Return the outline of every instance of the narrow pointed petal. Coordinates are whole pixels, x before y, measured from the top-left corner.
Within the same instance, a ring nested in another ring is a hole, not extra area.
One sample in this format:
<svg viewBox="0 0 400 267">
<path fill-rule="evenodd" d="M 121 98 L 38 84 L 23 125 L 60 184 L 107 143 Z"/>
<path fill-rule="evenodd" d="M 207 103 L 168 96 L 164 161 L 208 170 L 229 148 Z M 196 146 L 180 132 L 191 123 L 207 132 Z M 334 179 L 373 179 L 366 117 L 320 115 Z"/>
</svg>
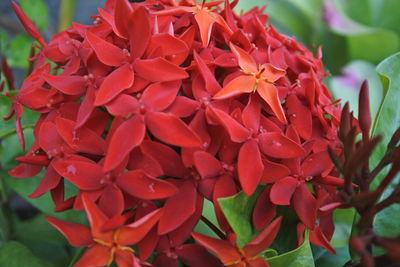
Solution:
<svg viewBox="0 0 400 267">
<path fill-rule="evenodd" d="M 243 248 L 247 255 L 251 256 L 255 256 L 266 249 L 271 245 L 277 234 L 279 230 L 282 219 L 282 217 L 279 217 L 272 222 L 259 234 Z"/>
<path fill-rule="evenodd" d="M 119 94 L 123 91 L 133 85 L 134 79 L 134 73 L 131 68 L 130 64 L 125 64 L 115 70 L 105 78 L 98 91 L 96 96 L 95 105 L 98 106 L 103 105 L 113 99 Z"/>
<path fill-rule="evenodd" d="M 153 112 L 146 115 L 146 123 L 150 131 L 155 137 L 168 144 L 183 147 L 197 147 L 201 146 L 201 141 L 197 134 L 194 132 L 181 120 L 178 117 L 163 113 Z"/>
<path fill-rule="evenodd" d="M 119 66 L 124 65 L 122 64 L 126 62 L 126 56 L 122 50 L 118 47 L 108 42 L 97 36 L 91 32 L 88 31 L 86 34 L 86 37 L 89 43 L 93 49 L 100 61 L 106 65 L 111 66 Z"/>
<path fill-rule="evenodd" d="M 271 108 L 275 115 L 282 123 L 286 124 L 287 122 L 282 106 L 279 99 L 277 88 L 272 84 L 267 82 L 261 81 L 260 81 L 257 88 L 257 91 L 259 94 L 267 103 Z"/>
<path fill-rule="evenodd" d="M 99 165 L 92 163 L 80 161 L 72 160 L 62 160 L 51 163 L 54 168 L 60 175 L 64 177 L 79 188 L 83 190 L 95 190 L 101 188 L 102 186 L 100 182 L 103 175 L 102 169 Z"/>
<path fill-rule="evenodd" d="M 211 35 L 213 25 L 215 22 L 215 18 L 213 17 L 213 13 L 207 11 L 207 10 L 203 8 L 198 12 L 194 16 L 197 23 L 198 24 L 201 38 L 202 39 L 203 47 L 207 47 L 208 46 Z"/>
<path fill-rule="evenodd" d="M 96 155 L 104 155 L 106 146 L 105 140 L 89 128 L 84 126 L 80 127 L 79 129 L 75 129 L 75 122 L 60 117 L 56 119 L 56 124 L 57 130 L 60 135 L 69 146 L 73 149 L 79 152 L 88 153 Z"/>
<path fill-rule="evenodd" d="M 257 73 L 258 71 L 257 65 L 253 58 L 244 50 L 241 48 L 237 46 L 232 43 L 230 43 L 230 47 L 232 51 L 238 59 L 239 65 L 241 68 L 243 70 L 248 72 Z"/>
<path fill-rule="evenodd" d="M 260 125 L 260 116 L 261 112 L 260 103 L 257 96 L 253 93 L 249 98 L 248 104 L 246 106 L 243 110 L 242 115 L 243 124 L 248 128 L 252 129 L 253 132 L 256 133 L 259 131 Z"/>
<path fill-rule="evenodd" d="M 266 159 L 263 159 L 264 170 L 263 175 L 261 179 L 261 183 L 272 183 L 285 177 L 289 175 L 290 174 L 290 170 L 285 165 L 273 162 Z"/>
<path fill-rule="evenodd" d="M 123 246 L 135 244 L 142 240 L 153 227 L 160 219 L 163 213 L 163 209 L 157 209 L 148 214 L 136 221 L 126 226 L 121 228 L 120 233 L 117 240 L 118 244 Z"/>
<path fill-rule="evenodd" d="M 199 69 L 200 73 L 202 76 L 206 86 L 206 90 L 211 94 L 213 95 L 221 90 L 221 87 L 217 81 L 214 74 L 212 72 L 208 67 L 202 58 L 198 54 L 195 50 L 193 53 L 195 61 L 196 61 L 198 69 Z"/>
<path fill-rule="evenodd" d="M 277 205 L 290 205 L 290 201 L 299 183 L 297 179 L 291 177 L 287 177 L 283 179 L 278 181 L 272 186 L 270 196 L 271 202 Z"/>
<path fill-rule="evenodd" d="M 107 266 L 111 257 L 111 250 L 109 247 L 98 244 L 93 245 L 95 246 L 90 247 L 84 252 L 82 256 L 73 266 L 76 267 L 99 266 Z"/>
<path fill-rule="evenodd" d="M 15 178 L 27 178 L 32 177 L 38 174 L 42 170 L 42 166 L 29 164 L 22 163 L 17 166 L 9 171 L 8 172 L 9 175 Z"/>
<path fill-rule="evenodd" d="M 331 245 L 319 226 L 318 226 L 312 231 L 310 231 L 310 242 L 323 248 L 330 252 L 332 254 L 336 254 L 336 253 L 335 249 Z"/>
<path fill-rule="evenodd" d="M 141 58 L 145 52 L 147 48 L 150 41 L 151 35 L 151 27 L 148 12 L 144 6 L 139 6 L 141 7 L 136 8 L 129 20 L 129 24 L 128 28 L 130 44 L 131 52 L 134 59 Z M 128 21 L 127 16 L 122 20 Z"/>
<path fill-rule="evenodd" d="M 200 175 L 203 179 L 218 176 L 223 170 L 220 162 L 213 156 L 209 153 L 204 151 L 197 151 L 199 152 L 195 152 L 193 157 L 194 159 L 194 164 L 196 168 Z"/>
<path fill-rule="evenodd" d="M 39 31 L 29 18 L 26 15 L 22 9 L 13 1 L 12 2 L 12 6 L 14 10 L 15 14 L 16 14 L 20 21 L 23 25 L 25 29 L 32 38 L 39 42 L 42 46 L 46 46 L 46 43 L 42 37 Z"/>
<path fill-rule="evenodd" d="M 239 180 L 245 194 L 249 196 L 253 193 L 258 184 L 263 173 L 264 168 L 261 157 L 257 142 L 254 140 L 250 140 L 243 144 L 239 152 L 238 159 L 238 172 Z"/>
<path fill-rule="evenodd" d="M 75 128 L 79 128 L 85 124 L 91 116 L 94 109 L 95 93 L 95 89 L 91 86 L 90 86 L 87 91 L 85 96 L 81 104 L 80 105 L 77 116 Z"/>
<path fill-rule="evenodd" d="M 252 215 L 252 220 L 254 227 L 258 230 L 260 230 L 266 226 L 276 215 L 276 205 L 271 202 L 270 200 L 270 196 L 271 186 L 269 186 L 265 188 L 265 189 L 259 197 L 254 207 L 254 209 Z"/>
<path fill-rule="evenodd" d="M 167 200 L 163 208 L 164 211 L 159 223 L 158 227 L 158 231 L 159 235 L 168 233 L 174 230 L 183 224 L 187 220 L 192 216 L 195 211 L 196 207 L 197 193 L 195 188 L 191 182 L 187 182 L 180 187 L 179 192 L 174 195 Z"/>
<path fill-rule="evenodd" d="M 123 122 L 116 130 L 112 135 L 106 155 L 104 165 L 104 170 L 107 171 L 111 170 L 121 163 L 135 147 L 141 144 L 144 138 L 146 130 L 146 127 L 142 116 L 137 115 Z"/>
<path fill-rule="evenodd" d="M 116 182 L 120 188 L 131 195 L 141 199 L 161 199 L 170 197 L 179 191 L 173 184 L 168 182 L 161 179 L 155 178 L 148 175 L 141 170 L 133 170 L 125 173 L 118 177 Z"/>
<path fill-rule="evenodd" d="M 267 79 L 268 81 L 273 82 L 277 81 L 280 78 L 285 76 L 286 72 L 285 70 L 278 68 L 268 63 L 268 64 L 263 65 L 265 66 L 265 70 L 262 75 L 262 77 Z"/>
<path fill-rule="evenodd" d="M 295 210 L 300 219 L 307 228 L 314 229 L 316 221 L 317 215 L 317 202 L 313 195 L 310 192 L 308 188 L 304 182 L 298 186 L 293 196 L 292 202 Z"/>
<path fill-rule="evenodd" d="M 292 158 L 304 156 L 306 152 L 302 147 L 295 142 L 281 134 L 276 132 L 270 132 L 259 135 L 260 144 L 260 148 L 262 152 L 269 156 L 277 158 Z"/>
<path fill-rule="evenodd" d="M 303 104 L 296 96 L 292 94 L 292 95 L 288 96 L 286 105 L 287 107 L 289 119 L 291 123 L 296 129 L 300 136 L 306 140 L 307 140 L 311 137 L 312 129 L 312 115 L 310 109 Z"/>
<path fill-rule="evenodd" d="M 133 12 L 132 5 L 128 2 L 130 1 L 122 0 L 116 0 L 115 3 L 115 7 L 114 18 L 115 26 L 118 31 L 118 35 L 126 39 L 128 39 L 128 22 Z"/>
<path fill-rule="evenodd" d="M 54 169 L 50 164 L 47 168 L 45 173 L 38 187 L 28 196 L 31 198 L 36 198 L 40 196 L 54 188 L 58 185 L 61 179 L 61 177 Z"/>
<path fill-rule="evenodd" d="M 213 98 L 216 99 L 225 99 L 242 94 L 243 93 L 248 93 L 253 92 L 253 91 L 255 87 L 256 81 L 254 77 L 249 75 L 242 75 L 235 78 L 231 81 L 216 94 L 215 94 Z"/>
<path fill-rule="evenodd" d="M 85 92 L 85 87 L 86 83 L 85 79 L 81 76 L 55 76 L 47 74 L 43 74 L 43 76 L 46 82 L 63 93 L 69 95 L 79 95 Z"/>
<path fill-rule="evenodd" d="M 218 257 L 225 265 L 234 263 L 235 262 L 240 262 L 242 257 L 235 247 L 231 245 L 228 241 L 224 240 L 217 239 L 198 233 L 192 233 L 192 237 L 204 247 L 208 249 L 217 255 Z"/>
<path fill-rule="evenodd" d="M 136 60 L 134 64 L 134 69 L 138 75 L 147 80 L 151 82 L 160 82 L 173 81 L 185 79 L 188 77 L 188 73 L 178 66 L 160 57 L 157 58 L 140 60 Z"/>
<path fill-rule="evenodd" d="M 69 222 L 62 221 L 58 219 L 52 217 L 46 216 L 46 219 L 48 223 L 49 223 L 65 236 L 70 244 L 73 246 L 83 247 L 88 246 L 93 243 L 92 236 L 90 231 L 89 228 L 80 224 Z"/>
<path fill-rule="evenodd" d="M 103 237 L 104 236 L 108 234 L 106 233 L 102 233 L 102 228 L 108 220 L 106 216 L 98 207 L 93 201 L 88 194 L 82 194 L 82 200 L 83 204 L 89 223 L 91 227 L 92 233 L 93 238 Z M 109 232 L 108 235 L 109 237 Z"/>
<path fill-rule="evenodd" d="M 239 143 L 243 142 L 249 138 L 250 136 L 250 131 L 234 119 L 228 114 L 220 109 L 214 108 L 210 106 L 207 110 L 209 112 L 208 116 L 212 115 L 211 116 L 222 125 L 229 134 L 230 137 L 233 142 L 237 142 Z"/>
<path fill-rule="evenodd" d="M 178 94 L 178 92 L 181 86 L 181 81 L 170 81 L 172 82 L 154 83 L 152 84 L 145 89 L 141 98 L 142 102 L 150 109 L 154 111 L 163 111 L 173 103 Z"/>
</svg>

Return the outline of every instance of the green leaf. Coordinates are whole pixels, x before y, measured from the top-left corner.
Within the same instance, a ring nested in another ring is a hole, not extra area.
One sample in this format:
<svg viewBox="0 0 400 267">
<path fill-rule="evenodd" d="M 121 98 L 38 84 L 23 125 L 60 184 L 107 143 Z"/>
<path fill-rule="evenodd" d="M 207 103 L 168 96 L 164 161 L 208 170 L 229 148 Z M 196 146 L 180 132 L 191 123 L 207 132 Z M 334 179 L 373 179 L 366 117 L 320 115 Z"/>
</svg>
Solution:
<svg viewBox="0 0 400 267">
<path fill-rule="evenodd" d="M 43 0 L 35 0 L 34 3 L 30 0 L 20 0 L 20 5 L 28 17 L 35 25 L 39 30 L 42 30 L 48 26 L 48 10 L 47 6 Z"/>
<path fill-rule="evenodd" d="M 346 262 L 347 262 L 351 259 L 350 256 L 348 246 L 338 247 L 340 248 L 335 248 L 336 252 L 336 254 L 332 254 L 328 252 L 324 249 L 319 247 L 318 248 L 314 246 L 313 248 L 317 248 L 321 253 L 318 258 L 315 258 L 315 266 L 322 267 L 340 267 L 344 266 Z"/>
<path fill-rule="evenodd" d="M 383 61 L 377 66 L 377 72 L 379 73 L 383 87 L 383 96 L 376 118 L 375 122 L 372 128 L 372 136 L 382 135 L 383 138 L 374 151 L 371 158 L 371 165 L 374 166 L 382 159 L 386 152 L 386 147 L 392 135 L 399 126 L 400 128 L 400 109 L 398 108 L 400 97 L 400 53 L 396 53 Z M 375 187 L 379 184 L 384 174 L 384 171 L 373 181 L 372 186 Z"/>
<path fill-rule="evenodd" d="M 30 50 L 32 45 L 32 40 L 29 36 L 18 34 L 20 35 L 16 35 L 14 39 L 9 43 L 9 46 L 7 50 L 7 58 L 8 62 L 11 67 L 24 68 L 28 66 L 28 59 L 30 54 Z"/>
<path fill-rule="evenodd" d="M 214 210 L 214 207 L 212 202 L 206 199 L 204 199 L 203 209 L 202 216 L 206 218 L 212 223 L 216 226 L 218 227 L 218 224 Z M 194 230 L 194 232 L 196 232 L 209 236 L 216 238 L 219 238 L 217 234 L 212 230 L 201 220 L 200 220 L 196 226 Z"/>
<path fill-rule="evenodd" d="M 271 267 L 305 267 L 303 266 L 311 267 L 315 266 L 311 248 L 309 240 L 309 236 L 306 232 L 306 238 L 301 246 L 289 252 L 267 259 L 267 261 Z"/>
<path fill-rule="evenodd" d="M 46 267 L 50 265 L 37 257 L 26 247 L 20 243 L 15 241 L 9 241 L 5 246 L 1 248 L 0 253 L 0 266 L 15 267 L 27 266 L 32 267 Z"/>
<path fill-rule="evenodd" d="M 237 236 L 237 242 L 240 247 L 242 247 L 250 241 L 251 241 L 254 236 L 255 232 L 252 225 L 252 211 L 258 197 L 262 193 L 262 188 L 260 185 L 253 194 L 249 197 L 242 192 L 230 197 L 218 199 L 221 208 L 225 216 L 233 230 Z"/>
</svg>

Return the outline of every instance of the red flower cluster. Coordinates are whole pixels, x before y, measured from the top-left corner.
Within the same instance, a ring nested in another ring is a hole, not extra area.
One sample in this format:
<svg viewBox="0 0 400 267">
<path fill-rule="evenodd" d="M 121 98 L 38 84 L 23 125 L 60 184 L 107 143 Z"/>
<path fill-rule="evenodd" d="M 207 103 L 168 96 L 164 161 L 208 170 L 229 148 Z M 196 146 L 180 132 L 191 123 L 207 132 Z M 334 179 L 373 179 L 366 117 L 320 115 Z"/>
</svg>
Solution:
<svg viewBox="0 0 400 267">
<path fill-rule="evenodd" d="M 156 251 L 153 266 L 178 266 L 178 259 L 190 266 L 269 266 L 258 254 L 269 247 L 278 232 L 281 218 L 274 219 L 277 204 L 293 208 L 299 217 L 298 234 L 300 243 L 306 228 L 310 229 L 311 241 L 332 251 L 329 241 L 333 232 L 331 212 L 320 208 L 331 202 L 337 186 L 342 185 L 342 180 L 331 175 L 333 167 L 327 151 L 328 145 L 340 152 L 340 144 L 336 138 L 340 112 L 321 80 L 325 77 L 319 49 L 317 57 L 293 39 L 277 32 L 271 25 L 265 26 L 268 17 L 258 8 L 238 16 L 231 10 L 238 2 L 220 1 L 198 4 L 194 1 L 150 0 L 132 4 L 126 0 L 108 0 L 91 27 L 74 23 L 71 28 L 58 34 L 47 44 L 15 3 L 14 9 L 28 31 L 42 46 L 35 58 L 35 69 L 24 82 L 14 102 L 15 109 L 25 106 L 41 114 L 34 130 L 35 142 L 26 155 L 17 159 L 21 164 L 9 172 L 15 179 L 35 176 L 44 168 L 45 172 L 40 184 L 30 197 L 39 197 L 50 190 L 57 212 L 69 209 L 85 209 L 91 228 L 48 218 L 49 222 L 64 234 L 72 245 L 89 247 L 75 266 L 104 266 L 115 260 L 119 266 L 141 266 Z M 218 198 L 231 196 L 242 190 L 250 196 L 259 184 L 267 184 L 253 211 L 253 225 L 262 233 L 242 248 L 236 247 L 234 235 L 218 204 Z M 224 241 L 191 232 L 201 218 L 204 198 L 213 201 L 220 229 L 227 234 Z M 64 189 L 66 180 L 77 187 L 77 195 L 65 200 Z M 137 247 L 139 259 L 131 247 L 134 243 Z M 192 236 L 199 244 L 190 242 Z M 219 259 L 207 251 L 215 252 Z"/>
</svg>

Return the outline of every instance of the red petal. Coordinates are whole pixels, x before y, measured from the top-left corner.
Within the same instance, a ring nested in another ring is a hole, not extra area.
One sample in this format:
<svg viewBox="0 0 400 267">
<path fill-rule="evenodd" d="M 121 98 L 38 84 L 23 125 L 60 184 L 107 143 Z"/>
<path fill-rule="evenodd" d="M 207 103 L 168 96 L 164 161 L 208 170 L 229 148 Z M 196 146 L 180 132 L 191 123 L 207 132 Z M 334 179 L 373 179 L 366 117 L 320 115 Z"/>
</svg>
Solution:
<svg viewBox="0 0 400 267">
<path fill-rule="evenodd" d="M 178 117 L 188 117 L 192 115 L 199 107 L 199 102 L 193 100 L 187 97 L 183 96 L 177 96 L 172 104 L 164 111 L 167 113 L 174 115 Z"/>
<path fill-rule="evenodd" d="M 52 165 L 57 172 L 79 188 L 83 190 L 94 190 L 98 189 L 102 187 L 101 183 L 101 179 L 103 176 L 103 172 L 100 166 L 96 164 L 87 162 L 72 160 L 61 160 L 52 163 Z"/>
<path fill-rule="evenodd" d="M 151 50 L 158 49 L 160 46 L 162 51 L 162 56 L 169 60 L 174 64 L 179 65 L 183 63 L 186 59 L 189 53 L 189 49 L 185 42 L 180 39 L 173 36 L 167 33 L 163 33 L 152 36 L 150 47 Z"/>
<path fill-rule="evenodd" d="M 112 136 L 105 159 L 104 166 L 104 170 L 107 171 L 111 170 L 121 163 L 135 147 L 140 145 L 144 139 L 146 128 L 142 116 L 137 115 L 123 122 L 115 131 Z"/>
<path fill-rule="evenodd" d="M 245 75 L 240 75 L 232 80 L 216 94 L 215 94 L 213 98 L 216 99 L 224 99 L 239 95 L 243 93 L 248 93 L 252 92 L 255 88 L 256 82 L 255 78 L 253 76 Z"/>
<path fill-rule="evenodd" d="M 270 82 L 274 82 L 278 80 L 280 78 L 285 76 L 286 72 L 285 70 L 278 68 L 268 63 L 264 65 L 265 69 L 266 70 L 262 73 L 262 77 L 267 79 Z"/>
<path fill-rule="evenodd" d="M 106 65 L 111 66 L 120 66 L 124 63 L 126 62 L 126 56 L 124 52 L 118 47 L 108 42 L 97 36 L 91 32 L 87 31 L 89 32 L 86 32 L 86 37 L 90 45 L 93 49 L 100 61 Z"/>
<path fill-rule="evenodd" d="M 90 247 L 86 250 L 82 256 L 73 266 L 76 267 L 100 266 L 105 266 L 109 264 L 109 261 L 111 257 L 112 256 L 110 247 L 105 246 L 98 244 L 93 245 L 95 246 Z"/>
<path fill-rule="evenodd" d="M 90 86 L 87 91 L 85 96 L 79 107 L 79 108 L 77 116 L 75 128 L 78 128 L 84 125 L 88 120 L 92 114 L 93 111 L 95 107 L 94 108 L 95 94 L 95 89 L 91 86 Z"/>
<path fill-rule="evenodd" d="M 115 116 L 126 117 L 135 113 L 139 111 L 139 104 L 138 100 L 134 97 L 130 95 L 124 93 L 119 95 L 111 101 L 106 104 L 107 109 L 109 113 Z"/>
<path fill-rule="evenodd" d="M 146 123 L 150 131 L 154 136 L 162 141 L 171 145 L 179 146 L 184 147 L 197 147 L 201 146 L 201 141 L 197 134 L 192 131 L 182 120 L 175 116 L 163 113 L 155 112 L 146 114 Z"/>
<path fill-rule="evenodd" d="M 179 257 L 182 261 L 182 262 L 188 266 L 195 267 L 201 267 L 205 266 L 212 267 L 220 267 L 223 265 L 222 264 L 215 256 L 210 253 L 203 247 L 199 245 L 195 244 L 186 244 L 179 247 L 176 252 Z"/>
<path fill-rule="evenodd" d="M 194 160 L 194 164 L 201 177 L 204 179 L 205 178 L 215 177 L 219 175 L 223 170 L 220 161 L 219 161 L 213 156 L 209 153 L 204 151 L 197 151 L 199 152 L 195 152 L 193 156 Z"/>
<path fill-rule="evenodd" d="M 120 189 L 116 186 L 112 184 L 108 184 L 103 190 L 102 194 L 99 201 L 99 205 L 100 209 L 104 212 L 106 216 L 111 218 L 112 217 L 118 215 L 120 215 L 124 209 L 124 199 L 123 194 Z"/>
<path fill-rule="evenodd" d="M 178 92 L 181 86 L 181 81 L 171 81 L 173 82 L 154 83 L 147 87 L 143 93 L 141 100 L 145 105 L 147 107 L 154 111 L 161 111 L 165 109 L 173 103 L 178 94 Z"/>
<path fill-rule="evenodd" d="M 292 158 L 304 156 L 306 152 L 302 147 L 295 142 L 281 134 L 276 132 L 270 132 L 259 135 L 260 145 L 261 151 L 267 155 L 276 158 Z"/>
<path fill-rule="evenodd" d="M 210 250 L 217 255 L 220 260 L 226 265 L 226 264 L 230 264 L 230 265 L 234 262 L 240 262 L 242 257 L 235 247 L 231 245 L 228 241 L 216 239 L 199 233 L 192 233 L 192 237 L 204 247 Z"/>
<path fill-rule="evenodd" d="M 241 48 L 237 46 L 232 43 L 230 43 L 230 47 L 232 51 L 236 56 L 238 58 L 239 66 L 240 66 L 242 70 L 249 72 L 256 73 L 258 73 L 258 68 L 255 61 L 254 60 L 246 51 Z"/>
<path fill-rule="evenodd" d="M 310 242 L 323 248 L 333 254 L 337 254 L 336 253 L 335 249 L 331 245 L 319 226 L 316 226 L 314 230 L 310 231 Z"/>
<path fill-rule="evenodd" d="M 62 221 L 58 219 L 52 217 L 46 216 L 46 220 L 54 227 L 66 237 L 69 243 L 73 246 L 79 246 L 81 247 L 88 246 L 93 243 L 93 241 L 91 233 L 88 227 L 75 223 Z"/>
<path fill-rule="evenodd" d="M 104 155 L 105 151 L 106 144 L 104 140 L 97 134 L 90 129 L 84 126 L 80 127 L 79 129 L 75 129 L 75 122 L 60 117 L 56 119 L 56 125 L 58 132 L 68 145 L 73 149 L 79 152 L 88 153 L 96 155 Z"/>
<path fill-rule="evenodd" d="M 142 240 L 153 227 L 159 220 L 163 213 L 162 209 L 158 209 L 148 214 L 136 221 L 124 227 L 120 228 L 120 233 L 117 240 L 118 244 L 123 246 L 135 244 Z"/>
<path fill-rule="evenodd" d="M 134 73 L 131 68 L 130 64 L 126 64 L 116 69 L 104 79 L 96 95 L 95 105 L 98 106 L 103 105 L 110 101 L 123 91 L 133 85 L 134 79 Z"/>
<path fill-rule="evenodd" d="M 43 74 L 43 77 L 47 83 L 51 85 L 53 87 L 59 90 L 63 93 L 69 95 L 79 95 L 85 92 L 85 90 L 86 80 L 81 76 L 55 76 L 47 74 Z"/>
<path fill-rule="evenodd" d="M 258 230 L 260 230 L 270 222 L 275 217 L 276 213 L 276 207 L 270 200 L 270 196 L 271 186 L 269 186 L 265 188 L 265 189 L 262 193 L 257 200 L 256 204 L 255 204 L 252 216 L 252 219 L 254 227 Z"/>
<path fill-rule="evenodd" d="M 194 17 L 199 27 L 200 35 L 202 40 L 203 46 L 203 47 L 207 47 L 208 46 L 211 35 L 212 27 L 215 22 L 215 18 L 213 17 L 213 13 L 209 12 L 205 8 L 201 8 Z"/>
<path fill-rule="evenodd" d="M 283 178 L 289 175 L 290 174 L 290 170 L 285 165 L 273 162 L 266 159 L 263 159 L 264 168 L 264 172 L 262 177 L 261 179 L 261 183 L 271 183 Z"/>
<path fill-rule="evenodd" d="M 158 57 L 159 58 L 140 60 L 136 60 L 134 64 L 134 69 L 138 75 L 152 82 L 162 82 L 180 80 L 188 78 L 188 74 L 183 69 L 176 65 L 162 58 Z"/>
<path fill-rule="evenodd" d="M 182 160 L 178 153 L 175 150 L 168 146 L 158 142 L 154 142 L 149 140 L 145 140 L 142 144 L 140 148 L 143 153 L 144 154 L 157 161 L 160 166 L 162 167 L 163 171 L 166 176 L 177 177 L 184 177 L 187 171 L 185 167 L 182 162 Z"/>
<path fill-rule="evenodd" d="M 170 197 L 178 192 L 177 188 L 172 184 L 166 181 L 149 176 L 144 171 L 140 170 L 133 170 L 125 173 L 118 177 L 116 181 L 119 187 L 131 195 L 141 199 L 161 199 Z"/>
<path fill-rule="evenodd" d="M 196 51 L 195 50 L 193 54 L 196 62 L 201 75 L 202 75 L 204 81 L 206 86 L 206 90 L 211 94 L 215 94 L 221 90 L 221 87 L 217 81 L 214 74 L 211 71 L 202 58 L 198 55 Z"/>
<path fill-rule="evenodd" d="M 272 187 L 270 196 L 271 202 L 277 205 L 290 205 L 290 201 L 299 183 L 297 179 L 291 177 L 287 177 L 283 179 L 276 182 Z"/>
<path fill-rule="evenodd" d="M 266 249 L 271 245 L 277 234 L 279 230 L 282 219 L 282 217 L 279 217 L 272 222 L 259 234 L 243 248 L 246 253 L 246 255 L 251 256 L 255 256 Z"/>
<path fill-rule="evenodd" d="M 98 238 L 102 240 L 107 242 L 108 240 L 113 238 L 113 233 L 111 232 L 104 233 L 102 232 L 102 228 L 108 220 L 108 219 L 105 215 L 95 204 L 88 194 L 82 194 L 82 200 L 85 211 L 89 222 L 91 227 L 92 233 L 93 238 Z"/>
<path fill-rule="evenodd" d="M 229 134 L 232 141 L 240 143 L 245 141 L 246 140 L 250 137 L 250 133 L 248 129 L 244 127 L 229 115 L 223 111 L 219 109 L 208 106 L 210 107 L 206 110 L 210 113 L 206 115 L 212 115 L 212 117 L 222 125 Z"/>
<path fill-rule="evenodd" d="M 305 183 L 301 183 L 298 187 L 293 195 L 292 203 L 297 214 L 302 222 L 310 229 L 314 229 L 316 221 L 317 215 L 317 204 L 316 200 L 309 190 Z"/>
<path fill-rule="evenodd" d="M 266 101 L 271 108 L 275 115 L 281 122 L 285 124 L 287 123 L 284 111 L 280 102 L 277 88 L 272 84 L 267 82 L 261 81 L 260 81 L 257 88 L 257 91 L 262 98 Z"/>
<path fill-rule="evenodd" d="M 20 7 L 13 1 L 12 2 L 12 6 L 16 15 L 17 15 L 20 21 L 23 25 L 25 29 L 31 37 L 39 42 L 42 46 L 46 46 L 46 42 L 43 39 L 40 33 L 33 23 L 32 22 L 26 15 Z"/>
<path fill-rule="evenodd" d="M 314 153 L 309 156 L 303 161 L 301 169 L 302 169 L 303 173 L 304 176 L 309 177 L 317 176 L 318 175 L 332 167 L 333 165 L 332 161 L 327 151 L 320 151 L 322 152 Z"/>
<path fill-rule="evenodd" d="M 39 144 L 42 149 L 48 153 L 50 153 L 53 151 L 59 151 L 62 146 L 64 145 L 64 141 L 63 140 L 60 136 L 58 132 L 54 123 L 49 121 L 46 121 L 41 124 L 39 132 Z"/>
<path fill-rule="evenodd" d="M 9 171 L 8 172 L 9 175 L 15 178 L 25 178 L 32 177 L 36 175 L 41 171 L 42 167 L 43 166 L 28 164 L 23 163 L 14 168 Z"/>
<path fill-rule="evenodd" d="M 239 180 L 245 194 L 249 196 L 253 193 L 257 186 L 263 173 L 264 167 L 262 161 L 261 156 L 257 142 L 254 140 L 250 140 L 243 144 L 239 152 L 238 159 L 238 172 Z"/>
<path fill-rule="evenodd" d="M 151 27 L 148 12 L 145 7 L 141 6 L 136 8 L 133 14 L 129 20 L 129 36 L 131 52 L 134 59 L 142 57 L 148 46 L 150 41 L 151 35 Z M 128 21 L 126 16 L 123 20 Z"/>
<path fill-rule="evenodd" d="M 255 94 L 252 94 L 249 98 L 247 106 L 243 109 L 242 116 L 243 124 L 248 128 L 252 129 L 253 132 L 256 133 L 259 131 L 260 125 L 260 116 L 261 112 L 260 105 L 258 98 Z"/>
<path fill-rule="evenodd" d="M 61 177 L 54 169 L 51 165 L 49 165 L 39 185 L 34 192 L 29 195 L 30 198 L 36 198 L 42 195 L 48 191 L 56 187 L 59 183 L 61 179 Z"/>
<path fill-rule="evenodd" d="M 291 123 L 296 129 L 300 136 L 306 140 L 307 140 L 311 137 L 312 129 L 312 115 L 310 109 L 300 102 L 298 98 L 293 94 L 288 96 L 286 104 L 288 112 L 289 119 Z"/>
<path fill-rule="evenodd" d="M 179 192 L 168 199 L 165 204 L 163 208 L 164 211 L 159 223 L 158 228 L 158 234 L 165 234 L 174 230 L 183 224 L 187 220 L 192 216 L 195 211 L 196 207 L 197 193 L 192 183 L 186 182 L 180 187 Z"/>
<path fill-rule="evenodd" d="M 128 22 L 133 12 L 132 6 L 131 5 L 128 1 L 124 0 L 116 0 L 115 3 L 115 7 L 114 18 L 115 26 L 118 31 L 118 35 L 127 39 L 128 39 Z M 137 21 L 135 24 L 139 24 Z"/>
</svg>

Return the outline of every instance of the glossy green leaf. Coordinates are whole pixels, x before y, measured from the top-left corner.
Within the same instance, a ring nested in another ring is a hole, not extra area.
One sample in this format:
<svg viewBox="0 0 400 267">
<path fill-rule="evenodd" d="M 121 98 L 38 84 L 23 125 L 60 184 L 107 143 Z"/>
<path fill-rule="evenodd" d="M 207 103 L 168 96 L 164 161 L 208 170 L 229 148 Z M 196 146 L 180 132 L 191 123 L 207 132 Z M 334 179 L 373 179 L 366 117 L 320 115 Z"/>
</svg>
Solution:
<svg viewBox="0 0 400 267">
<path fill-rule="evenodd" d="M 29 249 L 20 243 L 15 241 L 11 241 L 6 244 L 0 250 L 0 266 L 15 267 L 29 266 L 30 267 L 46 267 L 51 265 L 35 256 Z"/>
<path fill-rule="evenodd" d="M 312 252 L 308 236 L 306 233 L 306 238 L 301 246 L 289 252 L 267 259 L 267 261 L 271 267 L 305 267 L 303 266 L 311 267 L 315 266 Z"/>
<path fill-rule="evenodd" d="M 9 43 L 9 48 L 5 51 L 7 51 L 7 58 L 8 62 L 11 67 L 23 68 L 27 68 L 28 64 L 28 62 L 27 58 L 29 58 L 30 50 L 33 42 L 32 39 L 25 35 L 20 34 L 15 36 L 13 40 Z"/>
<path fill-rule="evenodd" d="M 252 219 L 251 219 L 253 208 L 259 195 L 261 194 L 262 188 L 260 185 L 256 190 L 250 197 L 246 196 L 243 192 L 241 192 L 231 197 L 223 198 L 218 199 L 221 208 L 225 216 L 233 230 L 236 233 L 238 245 L 242 247 L 250 241 L 251 241 L 254 236 L 255 232 L 251 223 Z"/>
<path fill-rule="evenodd" d="M 386 146 L 390 140 L 391 136 L 400 125 L 400 111 L 399 107 L 400 95 L 400 53 L 396 53 L 383 61 L 377 66 L 377 72 L 379 73 L 383 87 L 383 94 L 381 104 L 379 108 L 375 122 L 372 129 L 372 136 L 382 135 L 382 141 L 379 143 L 374 152 L 371 159 L 371 165 L 375 166 L 384 155 L 386 151 Z M 383 176 L 382 173 L 378 178 L 374 180 L 372 186 L 374 187 L 378 185 Z"/>
<path fill-rule="evenodd" d="M 340 248 L 335 248 L 336 252 L 336 254 L 332 254 L 328 252 L 322 248 L 314 246 L 313 247 L 313 252 L 316 248 L 320 253 L 317 259 L 315 256 L 315 266 L 320 267 L 340 267 L 344 266 L 346 262 L 350 261 L 350 256 L 348 246 L 338 247 Z"/>
</svg>

